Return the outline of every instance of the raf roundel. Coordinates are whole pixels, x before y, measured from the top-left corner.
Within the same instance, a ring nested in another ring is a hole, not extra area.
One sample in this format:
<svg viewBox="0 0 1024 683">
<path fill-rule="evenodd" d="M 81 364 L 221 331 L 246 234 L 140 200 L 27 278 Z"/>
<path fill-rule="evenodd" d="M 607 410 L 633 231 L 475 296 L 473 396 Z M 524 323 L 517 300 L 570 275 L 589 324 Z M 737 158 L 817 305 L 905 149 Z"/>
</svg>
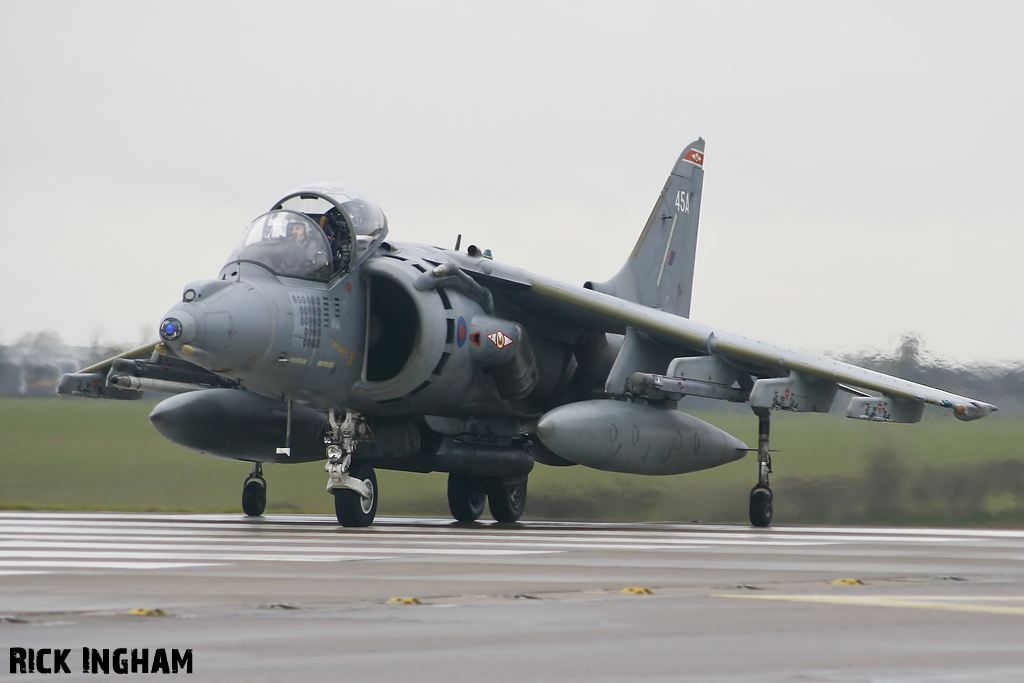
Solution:
<svg viewBox="0 0 1024 683">
<path fill-rule="evenodd" d="M 465 319 L 460 316 L 457 322 L 457 332 L 456 336 L 458 349 L 464 346 L 467 336 L 467 325 Z"/>
</svg>

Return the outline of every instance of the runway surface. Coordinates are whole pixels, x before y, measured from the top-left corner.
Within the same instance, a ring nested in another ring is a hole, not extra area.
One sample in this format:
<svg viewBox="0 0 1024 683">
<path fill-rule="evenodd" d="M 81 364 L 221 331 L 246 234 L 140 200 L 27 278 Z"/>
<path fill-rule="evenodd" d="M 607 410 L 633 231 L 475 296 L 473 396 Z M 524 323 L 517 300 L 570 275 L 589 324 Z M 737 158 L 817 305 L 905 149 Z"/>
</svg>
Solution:
<svg viewBox="0 0 1024 683">
<path fill-rule="evenodd" d="M 69 680 L 97 678 L 82 673 L 81 648 L 191 648 L 194 668 L 189 680 L 584 681 L 1024 681 L 1024 531 L 782 527 L 769 529 L 701 524 L 527 523 L 458 525 L 445 519 L 382 518 L 370 529 L 343 529 L 330 516 L 274 514 L 257 520 L 233 515 L 1 512 L 0 517 L 0 638 L 5 648 L 71 648 Z"/>
</svg>

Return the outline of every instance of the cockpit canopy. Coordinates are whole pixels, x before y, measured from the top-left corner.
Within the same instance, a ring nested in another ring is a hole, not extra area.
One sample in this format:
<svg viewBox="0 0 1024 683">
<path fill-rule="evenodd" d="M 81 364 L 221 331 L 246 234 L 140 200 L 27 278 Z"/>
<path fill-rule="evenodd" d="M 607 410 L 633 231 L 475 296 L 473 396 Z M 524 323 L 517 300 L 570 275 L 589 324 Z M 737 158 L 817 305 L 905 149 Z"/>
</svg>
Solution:
<svg viewBox="0 0 1024 683">
<path fill-rule="evenodd" d="M 334 271 L 331 245 L 322 229 L 305 214 L 293 211 L 276 210 L 259 217 L 247 228 L 238 246 L 232 254 L 228 261 L 253 261 L 266 266 L 277 275 L 317 279 L 326 279 Z"/>
<path fill-rule="evenodd" d="M 357 191 L 337 184 L 327 183 L 313 183 L 289 194 L 272 208 L 277 209 L 283 208 L 285 204 L 296 202 L 310 202 L 325 201 L 332 205 L 345 217 L 357 235 L 370 236 L 387 230 L 387 219 L 378 206 L 362 197 Z M 303 206 L 303 210 L 309 207 Z"/>
<path fill-rule="evenodd" d="M 314 183 L 290 194 L 276 204 L 270 212 L 260 217 L 247 228 L 240 243 L 228 261 L 252 261 L 262 264 L 277 275 L 323 280 L 351 270 L 368 255 L 387 236 L 387 220 L 380 208 L 363 198 L 352 189 L 329 183 Z"/>
</svg>

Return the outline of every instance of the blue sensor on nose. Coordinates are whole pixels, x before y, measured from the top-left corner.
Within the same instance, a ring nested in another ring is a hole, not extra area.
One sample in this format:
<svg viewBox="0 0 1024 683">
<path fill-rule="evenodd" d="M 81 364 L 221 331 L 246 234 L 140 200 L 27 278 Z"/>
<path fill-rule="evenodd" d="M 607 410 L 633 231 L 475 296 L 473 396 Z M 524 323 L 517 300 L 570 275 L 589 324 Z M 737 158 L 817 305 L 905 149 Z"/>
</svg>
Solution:
<svg viewBox="0 0 1024 683">
<path fill-rule="evenodd" d="M 172 318 L 166 318 L 161 324 L 159 328 L 159 332 L 162 338 L 168 341 L 173 341 L 180 337 L 182 330 L 182 325 L 179 320 Z"/>
</svg>

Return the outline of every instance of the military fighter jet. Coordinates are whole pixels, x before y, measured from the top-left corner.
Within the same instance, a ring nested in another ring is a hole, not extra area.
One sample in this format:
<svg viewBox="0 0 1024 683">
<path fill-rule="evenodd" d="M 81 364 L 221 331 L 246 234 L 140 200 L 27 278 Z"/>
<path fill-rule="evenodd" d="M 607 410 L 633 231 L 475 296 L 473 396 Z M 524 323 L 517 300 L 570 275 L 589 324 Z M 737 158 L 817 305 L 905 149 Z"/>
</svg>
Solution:
<svg viewBox="0 0 1024 683">
<path fill-rule="evenodd" d="M 679 474 L 723 465 L 756 450 L 759 473 L 748 504 L 751 524 L 768 527 L 772 518 L 770 421 L 771 411 L 828 412 L 839 390 L 851 395 L 846 413 L 849 418 L 887 422 L 918 423 L 927 404 L 950 409 L 961 421 L 982 418 L 997 409 L 992 405 L 844 363 L 716 329 L 689 319 L 704 162 L 704 140 L 698 139 L 680 154 L 624 267 L 611 280 L 574 286 L 495 261 L 477 247 L 448 249 L 389 240 L 385 213 L 356 192 L 334 184 L 312 184 L 287 195 L 248 226 L 217 278 L 189 283 L 158 326 L 160 341 L 61 378 L 60 394 L 137 399 L 145 391 L 177 394 L 156 405 L 149 419 L 171 441 L 202 453 L 254 463 L 241 493 L 246 515 L 261 516 L 267 503 L 262 464 L 327 460 L 328 484 L 342 526 L 367 526 L 373 522 L 379 497 L 375 469 L 448 473 L 448 503 L 455 520 L 477 521 L 487 504 L 497 522 L 518 521 L 525 508 L 528 476 L 536 462 L 551 466 L 582 465 L 602 470 L 647 475 Z M 757 449 L 681 410 L 687 395 L 749 404 L 759 422 Z"/>
</svg>

